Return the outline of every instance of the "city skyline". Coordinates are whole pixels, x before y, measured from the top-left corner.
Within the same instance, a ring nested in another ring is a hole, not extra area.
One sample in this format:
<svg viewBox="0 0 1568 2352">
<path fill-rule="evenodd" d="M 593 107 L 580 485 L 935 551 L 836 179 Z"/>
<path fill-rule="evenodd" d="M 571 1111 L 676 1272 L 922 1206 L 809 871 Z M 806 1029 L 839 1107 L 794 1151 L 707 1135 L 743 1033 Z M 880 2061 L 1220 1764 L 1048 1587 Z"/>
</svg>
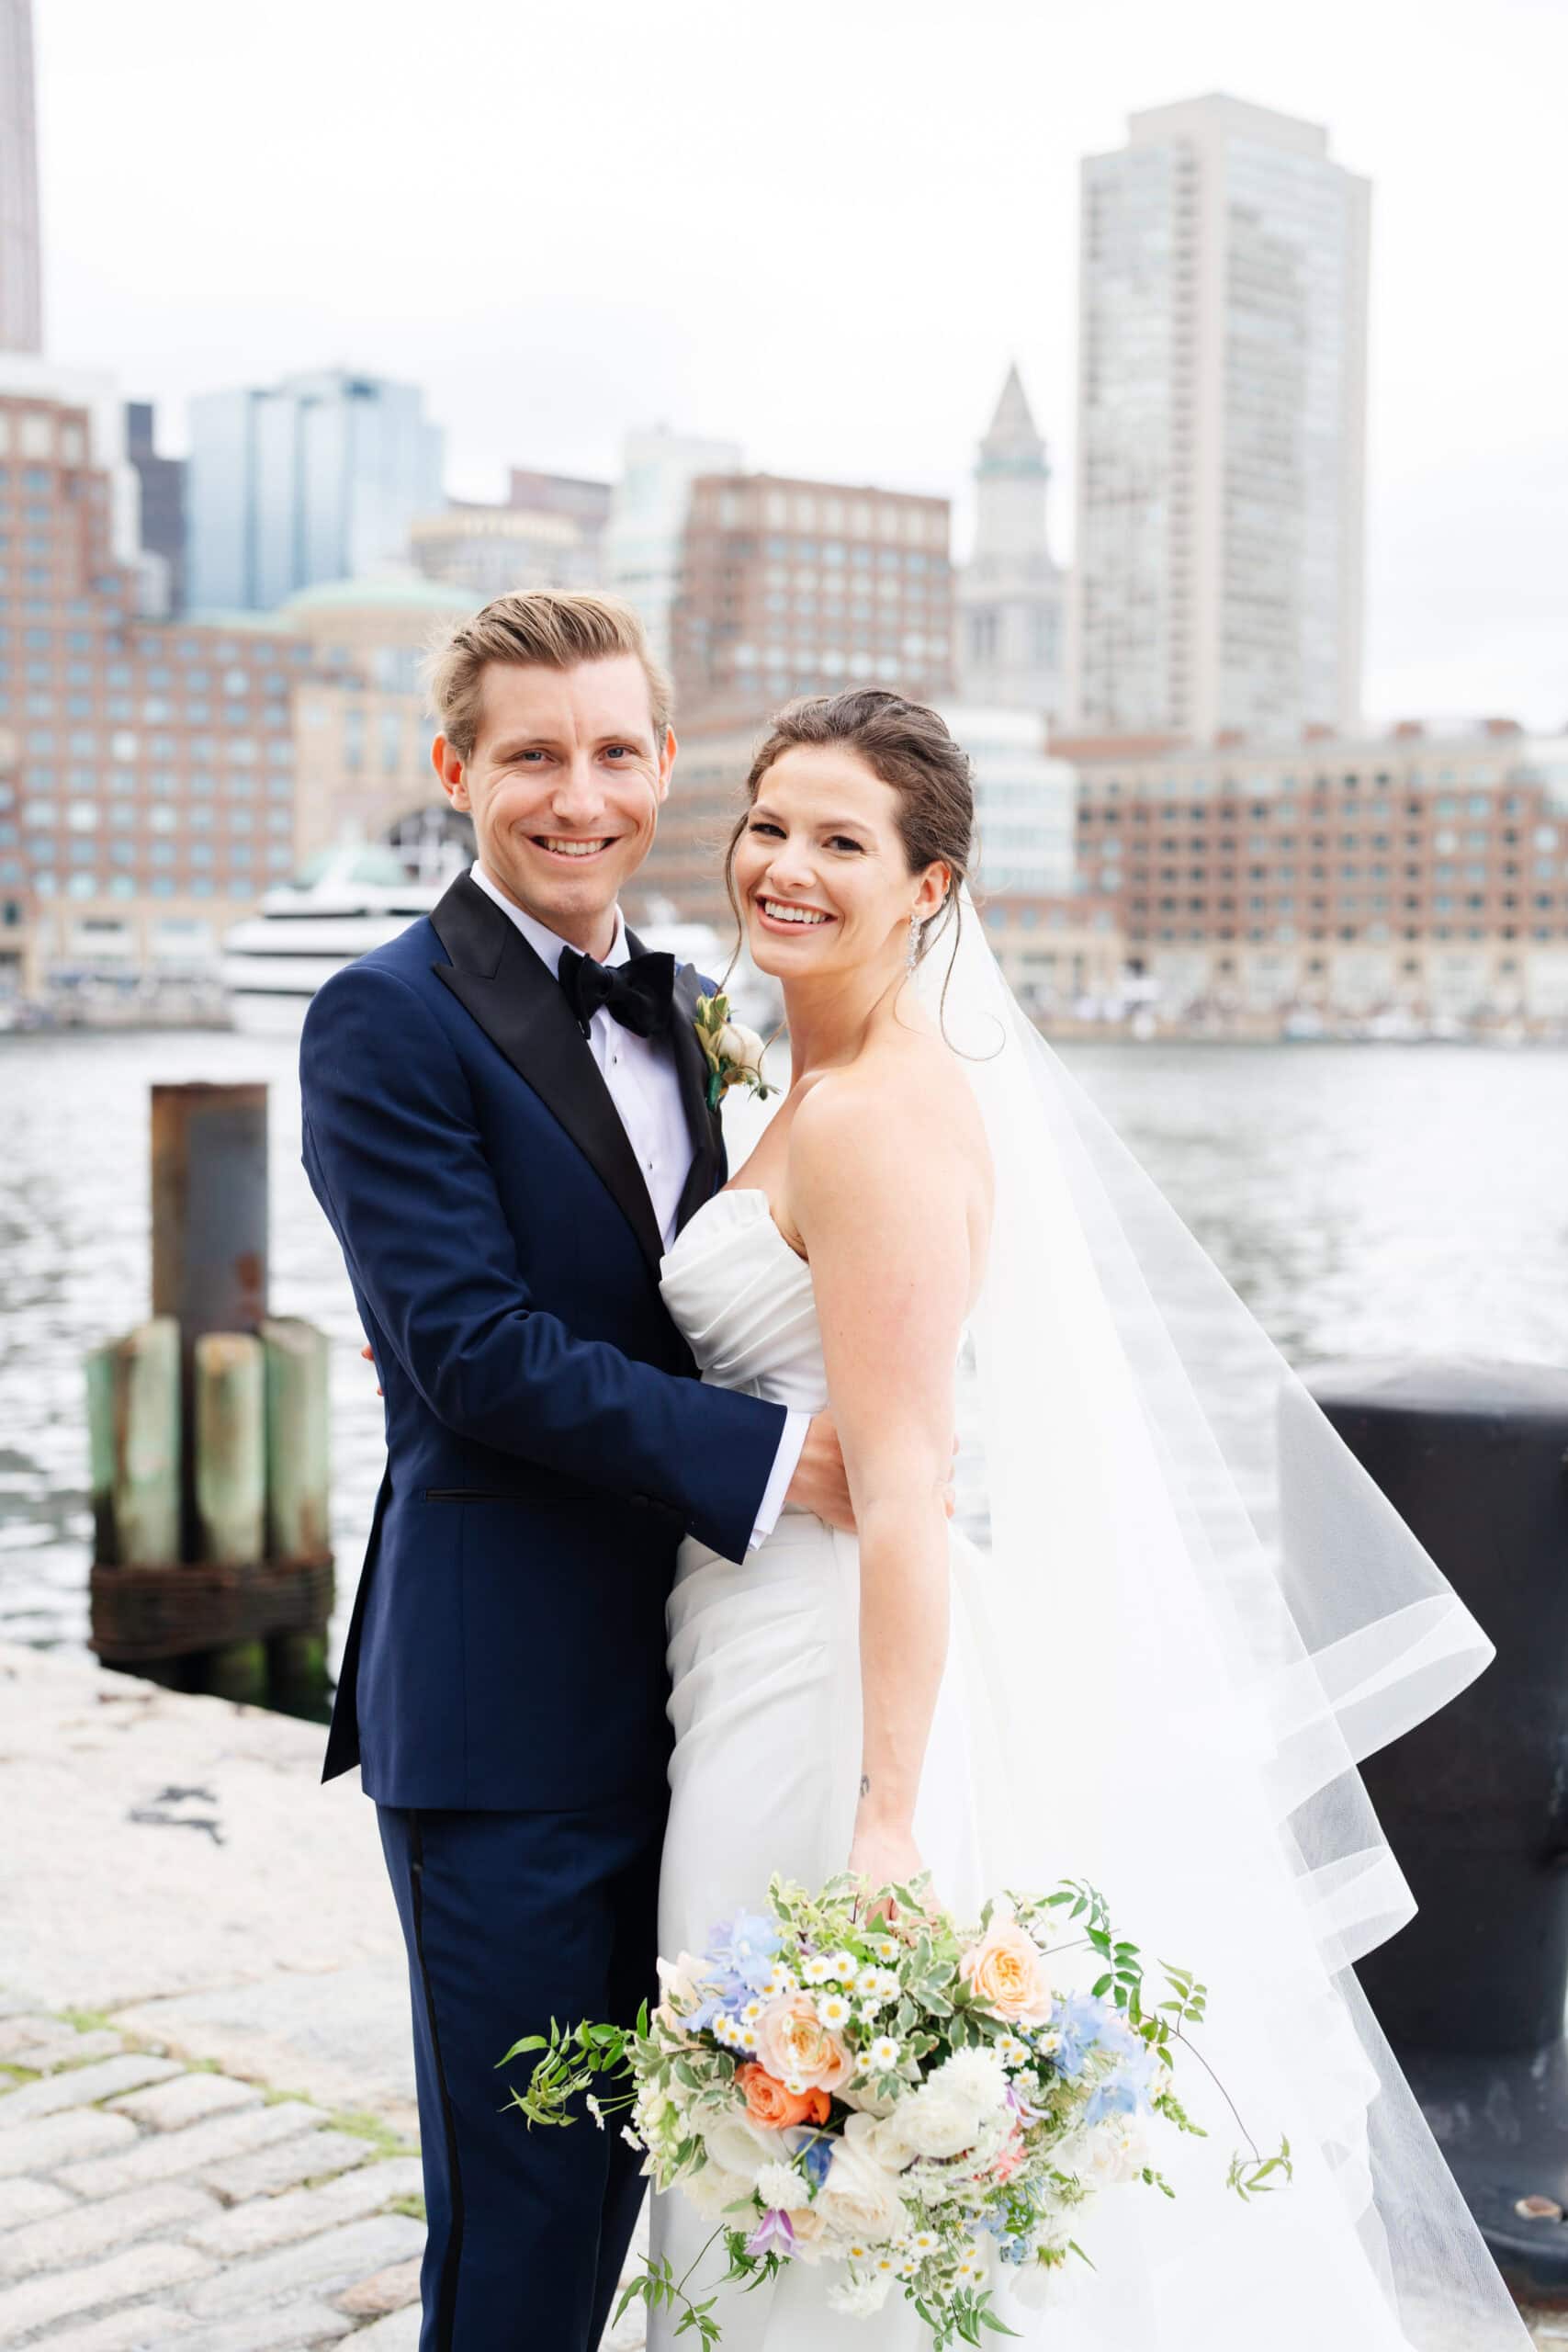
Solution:
<svg viewBox="0 0 1568 2352">
<path fill-rule="evenodd" d="M 529 46 L 529 104 L 516 105 L 515 38 L 505 12 L 479 5 L 443 29 L 436 74 L 420 12 L 392 0 L 367 51 L 359 28 L 284 0 L 265 27 L 213 19 L 181 0 L 151 0 L 131 24 L 100 24 L 85 0 L 37 0 L 51 333 L 62 358 L 116 357 L 128 396 L 156 396 L 180 447 L 179 404 L 194 390 L 334 362 L 423 382 L 454 447 L 453 492 L 494 496 L 511 463 L 604 474 L 626 428 L 664 420 L 682 432 L 739 438 L 759 468 L 949 494 L 964 515 L 973 435 L 1016 357 L 1056 463 L 1053 543 L 1070 560 L 1077 175 L 1081 156 L 1115 146 L 1132 110 L 1217 88 L 1326 124 L 1338 157 L 1374 182 L 1368 706 L 1374 716 L 1441 708 L 1506 709 L 1538 726 L 1562 719 L 1555 540 L 1568 514 L 1568 469 L 1555 409 L 1567 326 L 1550 298 L 1549 239 L 1564 162 L 1549 112 L 1568 24 L 1532 0 L 1364 12 L 1327 0 L 1307 48 L 1224 0 L 1165 19 L 1139 0 L 1067 28 L 1028 7 L 985 0 L 955 29 L 940 10 L 869 5 L 832 22 L 833 88 L 875 92 L 875 105 L 823 107 L 816 0 L 777 55 L 707 6 L 676 6 L 651 24 L 617 8 L 613 42 L 556 20 Z M 288 123 L 276 148 L 235 141 L 206 92 L 244 83 L 249 119 Z M 447 91 L 462 91 L 450 159 L 428 139 Z M 582 92 L 595 129 L 584 141 L 564 89 Z"/>
</svg>

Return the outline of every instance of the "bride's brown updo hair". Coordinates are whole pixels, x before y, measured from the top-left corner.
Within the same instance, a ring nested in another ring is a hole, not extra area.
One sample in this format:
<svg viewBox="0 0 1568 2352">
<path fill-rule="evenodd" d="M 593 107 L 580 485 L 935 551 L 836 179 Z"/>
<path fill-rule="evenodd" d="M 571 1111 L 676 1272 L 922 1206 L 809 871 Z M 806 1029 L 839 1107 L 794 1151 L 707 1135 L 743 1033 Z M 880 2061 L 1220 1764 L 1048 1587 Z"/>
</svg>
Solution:
<svg viewBox="0 0 1568 2352">
<path fill-rule="evenodd" d="M 728 895 L 744 936 L 744 921 L 734 886 L 734 856 L 764 775 L 781 755 L 795 747 L 838 747 L 856 754 L 878 779 L 894 788 L 897 795 L 897 823 L 908 866 L 916 874 L 938 861 L 948 867 L 952 879 L 942 910 L 922 927 L 919 954 L 923 959 L 941 933 L 961 921 L 960 892 L 968 874 L 974 834 L 974 796 L 971 763 L 936 711 L 882 689 L 866 687 L 804 699 L 783 708 L 755 756 L 746 783 L 746 806 L 732 831 L 724 864 Z"/>
</svg>

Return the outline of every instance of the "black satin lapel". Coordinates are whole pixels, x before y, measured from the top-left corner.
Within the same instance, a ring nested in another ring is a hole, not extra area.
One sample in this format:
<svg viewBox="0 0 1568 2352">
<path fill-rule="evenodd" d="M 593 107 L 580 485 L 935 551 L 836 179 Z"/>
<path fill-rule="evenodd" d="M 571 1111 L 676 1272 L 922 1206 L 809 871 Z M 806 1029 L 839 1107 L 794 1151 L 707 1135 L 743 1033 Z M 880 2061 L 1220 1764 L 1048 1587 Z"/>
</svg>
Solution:
<svg viewBox="0 0 1568 2352">
<path fill-rule="evenodd" d="M 501 909 L 465 876 L 453 885 L 431 919 L 452 960 L 433 968 L 587 1158 L 626 1217 L 655 1271 L 664 1250 L 643 1173 L 593 1056 L 554 977 Z"/>
<path fill-rule="evenodd" d="M 675 979 L 672 1046 L 694 1156 L 677 1208 L 677 1227 L 682 1227 L 722 1182 L 725 1159 L 720 1114 L 707 1109 L 706 1091 L 709 1070 L 695 1028 L 695 1001 L 702 984 L 693 967 L 682 967 Z"/>
</svg>

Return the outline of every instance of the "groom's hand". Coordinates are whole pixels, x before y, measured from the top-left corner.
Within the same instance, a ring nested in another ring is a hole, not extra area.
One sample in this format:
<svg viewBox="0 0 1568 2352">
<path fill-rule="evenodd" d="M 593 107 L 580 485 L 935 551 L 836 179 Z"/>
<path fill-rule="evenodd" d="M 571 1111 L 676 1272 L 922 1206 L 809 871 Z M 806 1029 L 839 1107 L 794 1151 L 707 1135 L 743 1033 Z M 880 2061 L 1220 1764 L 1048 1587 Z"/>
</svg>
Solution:
<svg viewBox="0 0 1568 2352">
<path fill-rule="evenodd" d="M 834 1419 L 829 1411 L 812 1418 L 794 1476 L 786 1494 L 786 1501 L 848 1532 L 855 1532 L 854 1514 Z M 955 1509 L 953 1489 L 951 1478 L 944 1491 L 945 1510 L 950 1520 Z M 957 1455 L 958 1439 L 953 1441 L 953 1454 Z"/>
</svg>

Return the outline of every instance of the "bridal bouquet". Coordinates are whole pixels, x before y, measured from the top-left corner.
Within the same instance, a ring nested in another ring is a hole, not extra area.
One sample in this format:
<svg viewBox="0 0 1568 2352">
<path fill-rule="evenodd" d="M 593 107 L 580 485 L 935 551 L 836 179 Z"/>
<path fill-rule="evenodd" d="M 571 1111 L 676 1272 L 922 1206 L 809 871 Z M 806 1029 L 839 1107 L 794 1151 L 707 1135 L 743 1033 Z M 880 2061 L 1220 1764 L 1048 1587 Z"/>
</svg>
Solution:
<svg viewBox="0 0 1568 2352">
<path fill-rule="evenodd" d="M 1145 2119 L 1201 2133 L 1174 2096 L 1171 2068 L 1185 2027 L 1203 2018 L 1205 1988 L 1187 1972 L 1164 1964 L 1172 1997 L 1145 2009 L 1137 1946 L 1114 1938 L 1100 1894 L 1076 1881 L 1043 1897 L 1009 1896 L 987 1905 L 977 1930 L 920 1908 L 921 1886 L 892 1888 L 892 1917 L 867 1910 L 858 1882 L 840 1876 L 814 1896 L 775 1877 L 766 1910 L 716 1926 L 705 1954 L 659 1962 L 662 2000 L 631 2030 L 588 2023 L 521 2041 L 507 2057 L 541 2051 L 529 2088 L 512 2097 L 531 2123 L 563 2123 L 578 2092 L 601 2126 L 619 2109 L 658 2188 L 680 2190 L 726 2244 L 728 2278 L 755 2283 L 794 2263 L 824 2267 L 827 2302 L 846 2313 L 874 2314 L 896 2288 L 915 2305 L 938 2347 L 1010 2332 L 988 2307 L 997 2264 L 1030 2299 L 1077 2247 L 1070 2218 L 1106 2187 L 1139 2180 L 1172 2195 L 1145 2148 Z M 719 2325 L 663 2262 L 652 2263 L 624 2297 L 685 2307 L 684 2325 L 712 2346 Z M 1274 2157 L 1233 2158 L 1227 2183 L 1245 2197 L 1291 2176 L 1288 2141 Z M 1081 1936 L 1055 1937 L 1084 1918 Z"/>
</svg>

